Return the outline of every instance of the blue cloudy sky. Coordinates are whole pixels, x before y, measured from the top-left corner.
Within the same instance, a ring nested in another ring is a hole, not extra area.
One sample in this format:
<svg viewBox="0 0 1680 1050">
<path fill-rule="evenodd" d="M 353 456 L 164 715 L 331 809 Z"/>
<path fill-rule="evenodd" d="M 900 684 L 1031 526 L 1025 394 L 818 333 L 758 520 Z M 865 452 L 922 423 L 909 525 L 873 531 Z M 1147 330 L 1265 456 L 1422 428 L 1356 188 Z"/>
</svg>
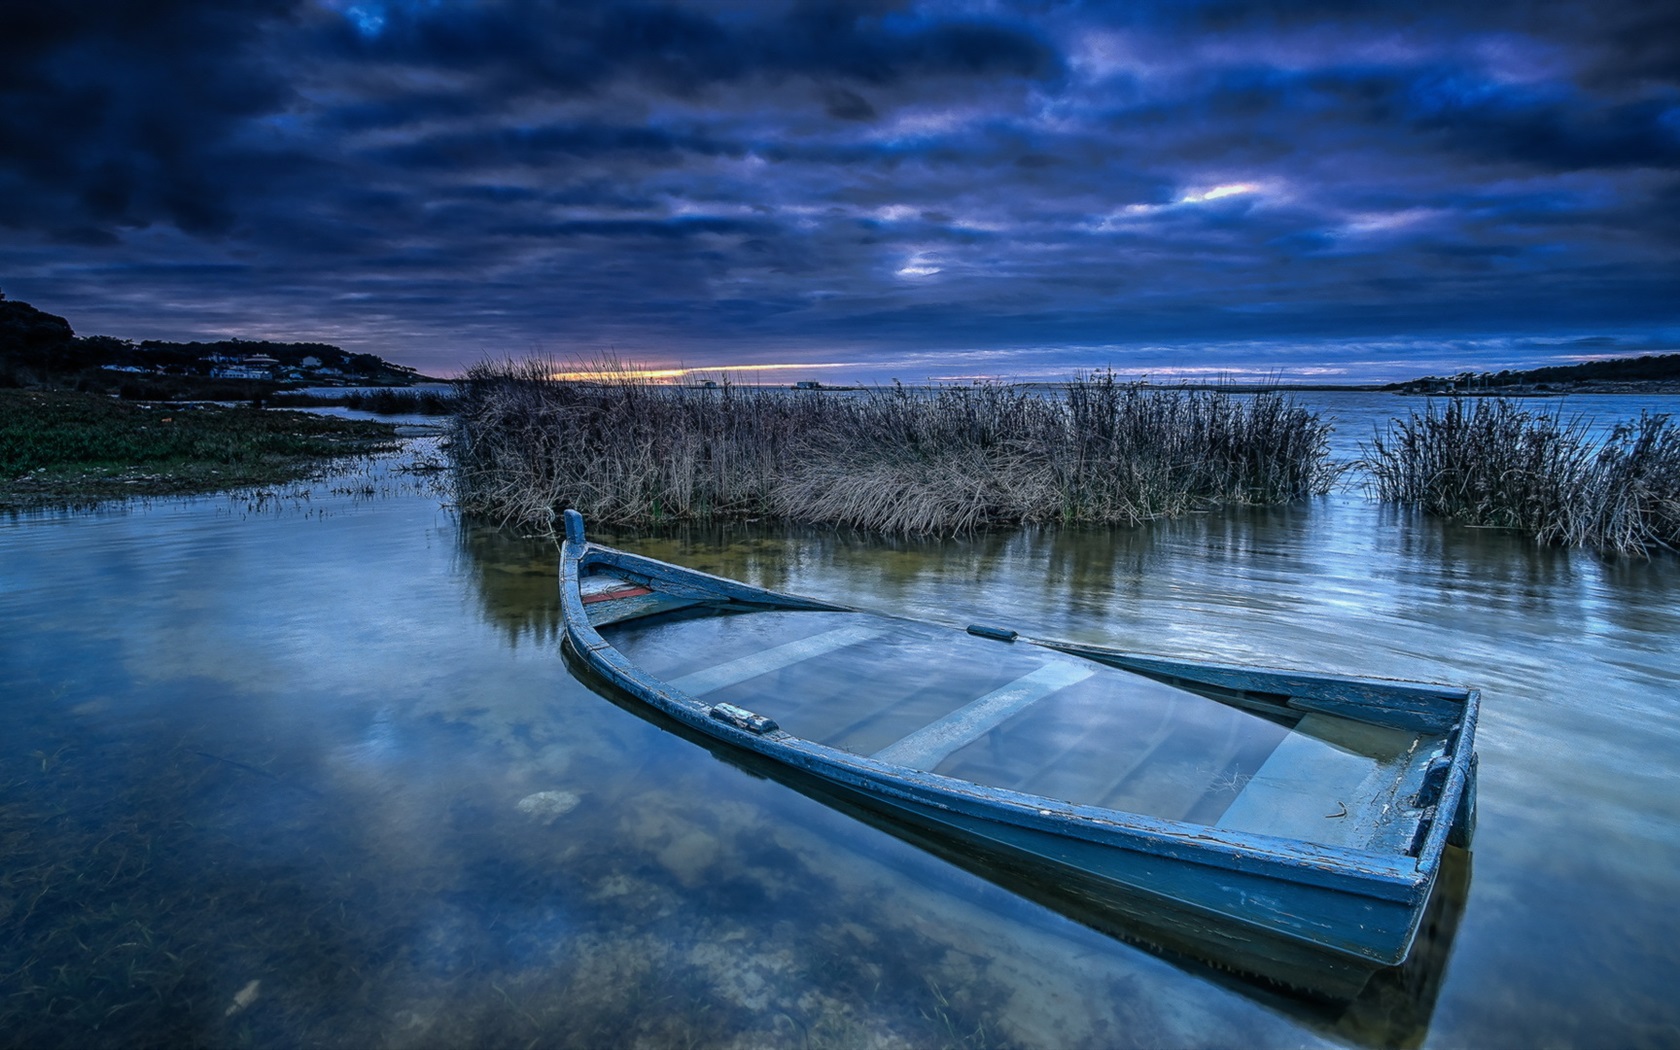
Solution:
<svg viewBox="0 0 1680 1050">
<path fill-rule="evenodd" d="M 446 375 L 482 357 L 616 355 L 651 365 L 796 365 L 766 379 L 1047 378 L 1105 365 L 1127 373 L 1372 380 L 1680 348 L 1680 4 L 1651 2 L 1159 3 L 550 3 L 388 0 L 75 1 L 8 6 L 0 39 L 0 291 L 69 318 L 79 333 L 177 339 L 231 336 L 324 340 Z"/>
</svg>

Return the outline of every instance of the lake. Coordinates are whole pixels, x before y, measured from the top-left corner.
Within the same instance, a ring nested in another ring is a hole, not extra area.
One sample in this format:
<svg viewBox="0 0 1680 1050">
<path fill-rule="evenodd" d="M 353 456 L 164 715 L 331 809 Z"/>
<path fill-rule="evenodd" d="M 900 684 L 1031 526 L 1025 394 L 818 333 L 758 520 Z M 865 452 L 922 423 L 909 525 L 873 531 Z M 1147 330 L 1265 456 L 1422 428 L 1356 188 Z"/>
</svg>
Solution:
<svg viewBox="0 0 1680 1050">
<path fill-rule="evenodd" d="M 1366 502 L 1357 487 L 1290 508 L 1231 511 L 1127 530 L 1033 530 L 946 540 L 885 540 L 830 530 L 739 526 L 593 538 L 764 586 L 946 622 L 999 621 L 1026 633 L 1178 655 L 1480 686 L 1480 830 L 1413 983 L 1385 985 L 1347 1008 L 1309 1007 L 1254 984 L 1156 955 L 660 729 L 575 680 L 559 652 L 555 544 L 459 520 L 438 483 L 431 437 L 294 489 L 0 519 L 0 1042 L 13 1045 L 662 1046 L 1674 1046 L 1680 1039 L 1680 787 L 1680 557 L 1612 562 L 1487 530 L 1457 528 Z M 1337 455 L 1349 457 L 1375 421 L 1422 403 L 1379 395 L 1296 395 L 1338 420 Z M 1607 422 L 1674 399 L 1575 398 L 1531 404 Z"/>
</svg>

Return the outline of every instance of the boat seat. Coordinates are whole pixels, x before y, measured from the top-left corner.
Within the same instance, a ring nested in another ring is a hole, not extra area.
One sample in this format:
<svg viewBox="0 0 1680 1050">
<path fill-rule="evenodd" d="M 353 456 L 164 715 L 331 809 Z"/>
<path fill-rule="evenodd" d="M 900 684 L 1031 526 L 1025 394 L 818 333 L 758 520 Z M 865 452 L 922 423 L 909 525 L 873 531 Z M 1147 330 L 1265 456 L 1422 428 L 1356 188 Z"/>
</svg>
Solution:
<svg viewBox="0 0 1680 1050">
<path fill-rule="evenodd" d="M 586 614 L 590 624 L 596 628 L 627 620 L 640 618 L 677 610 L 700 604 L 698 600 L 678 597 L 641 588 L 611 592 L 599 597 L 588 596 L 584 597 Z"/>
<path fill-rule="evenodd" d="M 1093 666 L 1058 660 L 1047 664 L 919 729 L 877 752 L 872 757 L 880 761 L 931 771 L 952 754 L 971 743 L 1037 701 L 1088 678 L 1096 672 Z"/>
<path fill-rule="evenodd" d="M 698 697 L 881 635 L 883 628 L 860 624 L 835 629 L 774 647 L 670 680 L 669 684 L 689 695 Z"/>
<path fill-rule="evenodd" d="M 1284 738 L 1215 823 L 1220 828 L 1300 839 L 1324 845 L 1364 849 L 1376 847 L 1404 848 L 1421 815 L 1401 802 L 1402 786 L 1410 782 L 1409 769 L 1419 761 L 1416 755 L 1385 761 L 1374 759 L 1371 754 L 1393 753 L 1396 730 L 1354 722 L 1322 714 L 1309 714 Z"/>
</svg>

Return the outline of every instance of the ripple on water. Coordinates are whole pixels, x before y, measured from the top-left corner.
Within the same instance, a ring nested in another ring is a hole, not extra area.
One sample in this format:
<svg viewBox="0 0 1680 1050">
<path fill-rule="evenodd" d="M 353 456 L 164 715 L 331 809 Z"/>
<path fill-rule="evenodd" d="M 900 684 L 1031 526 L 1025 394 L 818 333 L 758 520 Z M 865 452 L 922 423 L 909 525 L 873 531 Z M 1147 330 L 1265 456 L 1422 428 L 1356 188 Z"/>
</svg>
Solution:
<svg viewBox="0 0 1680 1050">
<path fill-rule="evenodd" d="M 0 973 L 11 975 L 0 1024 L 21 1043 L 90 1045 L 177 1041 L 432 1045 L 526 1043 L 869 1046 L 1374 1044 L 1575 1045 L 1662 1043 L 1680 1024 L 1673 945 L 1680 930 L 1680 808 L 1670 772 L 1680 743 L 1672 686 L 1680 679 L 1680 559 L 1617 564 L 1383 511 L 1348 493 L 1294 508 L 1222 514 L 1116 532 L 1027 531 L 950 540 L 872 541 L 838 532 L 732 528 L 619 538 L 626 546 L 756 583 L 959 623 L 1007 618 L 1023 631 L 1142 649 L 1483 686 L 1481 825 L 1467 899 L 1433 1010 L 1350 1022 L 1303 1014 L 1111 939 L 645 722 L 573 678 L 558 648 L 554 544 L 462 524 L 427 485 L 375 463 L 277 500 L 205 498 L 0 522 L 1 837 L 8 861 L 0 882 Z M 261 994 L 226 1013 L 253 980 Z"/>
</svg>

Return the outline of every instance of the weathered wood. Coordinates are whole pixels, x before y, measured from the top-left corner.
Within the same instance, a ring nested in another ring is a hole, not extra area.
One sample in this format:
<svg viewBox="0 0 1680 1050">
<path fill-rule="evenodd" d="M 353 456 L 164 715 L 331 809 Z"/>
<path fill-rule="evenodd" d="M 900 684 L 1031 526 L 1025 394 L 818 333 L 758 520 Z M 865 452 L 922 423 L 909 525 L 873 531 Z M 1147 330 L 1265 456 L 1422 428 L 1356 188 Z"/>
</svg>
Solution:
<svg viewBox="0 0 1680 1050">
<path fill-rule="evenodd" d="M 587 603 L 587 615 L 591 624 L 597 627 L 691 607 L 699 603 L 696 599 L 682 598 L 641 589 L 636 590 L 614 599 Z"/>
<path fill-rule="evenodd" d="M 1464 691 L 1429 685 L 1236 665 L 1202 664 L 1112 650 L 1096 646 L 1055 642 L 1039 642 L 1050 647 L 1169 682 L 1204 685 L 1232 691 L 1271 694 L 1285 698 L 1288 707 L 1302 711 L 1320 711 L 1346 718 L 1404 729 L 1444 732 L 1456 721 L 1465 699 Z"/>
<path fill-rule="evenodd" d="M 1420 807 L 1413 796 L 1424 784 L 1429 758 L 1422 750 L 1393 781 L 1392 804 L 1415 812 L 1417 832 L 1400 848 L 1379 835 L 1364 844 L 1323 844 L 1304 838 L 1158 818 L 965 781 L 875 757 L 854 754 L 789 734 L 750 710 L 708 703 L 678 681 L 660 681 L 628 659 L 597 633 L 579 592 L 580 577 L 591 567 L 604 567 L 659 594 L 718 605 L 844 611 L 843 607 L 768 591 L 586 543 L 580 518 L 569 511 L 561 561 L 561 600 L 567 644 L 590 669 L 656 712 L 740 752 L 754 754 L 948 836 L 1113 889 L 1133 901 L 1154 897 L 1171 909 L 1307 945 L 1366 964 L 1392 965 L 1405 958 L 1450 835 L 1466 842 L 1474 792 L 1473 750 L 1478 694 L 1435 686 L 1200 663 L 1025 639 L 1016 644 L 1039 645 L 1164 680 L 1202 684 L 1268 704 L 1268 694 L 1305 718 L 1351 719 L 1431 735 L 1448 762 L 1434 805 Z M 939 746 L 989 730 L 1018 711 L 1017 698 L 982 704 L 939 731 Z M 893 620 L 859 614 L 859 625 L 885 631 Z M 905 747 L 905 757 L 927 759 L 940 748 Z M 1383 791 L 1365 789 L 1363 779 L 1351 794 L 1377 802 Z M 687 683 L 695 689 L 708 685 L 704 678 Z"/>
<path fill-rule="evenodd" d="M 582 593 L 582 600 L 585 605 L 647 595 L 653 593 L 650 588 L 626 584 L 620 582 L 620 586 Z"/>
</svg>

